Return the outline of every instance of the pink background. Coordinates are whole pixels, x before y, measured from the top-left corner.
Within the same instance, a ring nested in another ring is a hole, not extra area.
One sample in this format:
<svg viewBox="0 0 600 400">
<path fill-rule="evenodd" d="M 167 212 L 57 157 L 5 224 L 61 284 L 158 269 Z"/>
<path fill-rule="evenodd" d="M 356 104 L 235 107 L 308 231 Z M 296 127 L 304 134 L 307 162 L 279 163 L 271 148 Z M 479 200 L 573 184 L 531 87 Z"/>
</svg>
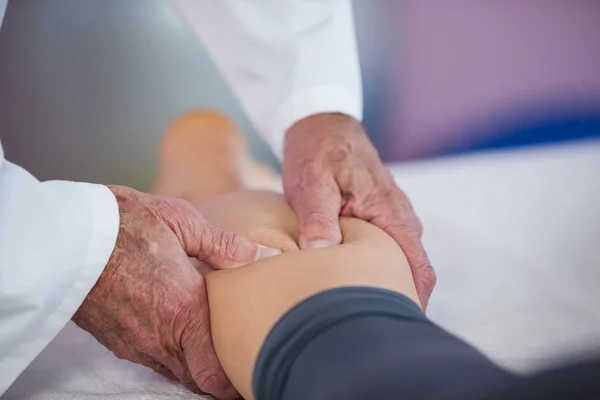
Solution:
<svg viewBox="0 0 600 400">
<path fill-rule="evenodd" d="M 480 2 L 465 0 L 446 2 L 420 0 L 389 2 L 398 21 L 395 30 L 398 39 L 389 41 L 394 67 L 390 77 L 394 88 L 389 95 L 385 132 L 386 145 L 382 150 L 386 158 L 402 159 L 423 156 L 461 143 L 482 140 L 481 135 L 491 134 L 492 126 L 562 112 L 581 112 L 587 110 L 600 113 L 600 0 L 573 0 Z"/>
</svg>

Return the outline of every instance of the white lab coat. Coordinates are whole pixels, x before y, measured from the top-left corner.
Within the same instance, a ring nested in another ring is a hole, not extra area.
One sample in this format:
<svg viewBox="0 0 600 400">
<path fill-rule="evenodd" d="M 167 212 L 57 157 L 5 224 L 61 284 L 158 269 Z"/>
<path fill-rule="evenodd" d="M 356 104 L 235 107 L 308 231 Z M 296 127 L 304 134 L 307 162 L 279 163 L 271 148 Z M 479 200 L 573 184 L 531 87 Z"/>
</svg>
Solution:
<svg viewBox="0 0 600 400">
<path fill-rule="evenodd" d="M 361 119 L 362 95 L 350 0 L 172 0 L 173 5 L 199 37 L 240 101 L 247 114 L 277 155 L 281 158 L 284 133 L 293 123 L 306 116 L 320 112 L 342 112 Z M 4 153 L 0 143 L 0 396 L 18 376 L 59 332 L 73 315 L 97 280 L 111 255 L 118 234 L 119 216 L 115 198 L 106 186 L 62 181 L 40 182 L 26 171 L 4 159 Z M 6 0 L 0 0 L 0 23 L 6 6 Z"/>
</svg>

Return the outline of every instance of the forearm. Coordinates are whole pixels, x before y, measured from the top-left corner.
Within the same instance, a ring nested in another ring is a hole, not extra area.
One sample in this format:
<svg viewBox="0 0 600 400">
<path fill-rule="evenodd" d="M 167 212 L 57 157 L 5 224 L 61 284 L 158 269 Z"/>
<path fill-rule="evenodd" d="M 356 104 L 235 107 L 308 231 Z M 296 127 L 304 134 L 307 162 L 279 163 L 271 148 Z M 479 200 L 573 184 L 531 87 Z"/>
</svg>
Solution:
<svg viewBox="0 0 600 400">
<path fill-rule="evenodd" d="M 240 269 L 210 272 L 206 277 L 209 301 L 213 339 L 217 353 L 231 381 L 242 394 L 248 397 L 251 393 L 251 378 L 254 364 L 265 337 L 281 316 L 301 301 L 315 294 L 332 288 L 351 286 L 364 286 L 382 288 L 405 294 L 416 300 L 416 294 L 408 264 L 401 250 L 391 238 L 377 228 L 365 222 L 351 219 L 343 219 L 344 244 L 336 247 L 292 252 L 260 261 Z M 251 231 L 244 233 L 256 241 Z M 235 226 L 225 225 L 230 229 L 239 232 Z M 263 243 L 270 246 L 276 246 L 276 242 Z M 256 232 L 261 232 L 261 227 L 255 227 Z"/>
<path fill-rule="evenodd" d="M 417 297 L 410 276 L 403 276 L 402 265 L 392 258 L 384 259 L 379 257 L 385 250 L 372 245 L 362 249 L 359 242 L 326 249 L 311 250 L 285 254 L 236 270 L 212 272 L 207 277 L 213 339 L 218 355 L 231 381 L 245 398 L 265 400 L 328 399 L 334 398 L 355 399 L 368 398 L 374 393 L 387 395 L 379 398 L 431 398 L 435 395 L 448 395 L 444 399 L 460 398 L 510 382 L 515 378 L 497 367 L 473 348 L 429 322 L 415 301 Z M 360 256 L 372 258 L 373 264 Z"/>
<path fill-rule="evenodd" d="M 21 168 L 4 160 L 0 144 L 0 394 L 6 390 L 11 383 L 68 322 L 98 278 L 110 256 L 118 233 L 119 216 L 115 198 L 106 187 L 68 182 L 51 182 L 41 183 Z"/>
</svg>

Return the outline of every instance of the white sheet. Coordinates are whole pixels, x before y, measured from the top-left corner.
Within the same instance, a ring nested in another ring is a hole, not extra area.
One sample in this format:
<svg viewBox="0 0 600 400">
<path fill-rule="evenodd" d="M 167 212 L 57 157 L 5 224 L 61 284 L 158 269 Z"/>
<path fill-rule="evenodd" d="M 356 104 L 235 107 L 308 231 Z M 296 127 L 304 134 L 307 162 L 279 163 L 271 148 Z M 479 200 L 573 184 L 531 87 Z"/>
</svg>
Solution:
<svg viewBox="0 0 600 400">
<path fill-rule="evenodd" d="M 439 283 L 430 306 L 430 316 L 441 325 L 471 342 L 500 363 L 524 372 L 567 353 L 584 353 L 594 347 L 600 349 L 600 289 L 600 153 L 600 140 L 569 145 L 464 157 L 392 167 L 395 177 L 414 202 L 426 228 L 425 242 L 438 273 Z M 183 388 L 141 367 L 117 359 L 88 335 L 69 324 L 24 373 L 2 398 L 7 400 L 28 399 L 62 400 L 199 399 Z"/>
</svg>

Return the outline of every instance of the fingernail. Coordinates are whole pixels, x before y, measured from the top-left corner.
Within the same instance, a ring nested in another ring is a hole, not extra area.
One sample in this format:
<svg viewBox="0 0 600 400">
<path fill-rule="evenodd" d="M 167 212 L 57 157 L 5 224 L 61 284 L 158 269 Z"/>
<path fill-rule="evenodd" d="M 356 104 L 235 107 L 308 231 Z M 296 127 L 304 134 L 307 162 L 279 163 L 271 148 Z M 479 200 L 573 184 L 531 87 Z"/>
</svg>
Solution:
<svg viewBox="0 0 600 400">
<path fill-rule="evenodd" d="M 270 257 L 277 255 L 282 254 L 282 251 L 278 249 L 257 244 L 258 250 L 256 254 L 255 261 Z"/>
<path fill-rule="evenodd" d="M 315 240 L 308 243 L 305 248 L 308 249 L 322 248 L 331 247 L 331 242 L 330 242 L 326 240 Z"/>
</svg>

